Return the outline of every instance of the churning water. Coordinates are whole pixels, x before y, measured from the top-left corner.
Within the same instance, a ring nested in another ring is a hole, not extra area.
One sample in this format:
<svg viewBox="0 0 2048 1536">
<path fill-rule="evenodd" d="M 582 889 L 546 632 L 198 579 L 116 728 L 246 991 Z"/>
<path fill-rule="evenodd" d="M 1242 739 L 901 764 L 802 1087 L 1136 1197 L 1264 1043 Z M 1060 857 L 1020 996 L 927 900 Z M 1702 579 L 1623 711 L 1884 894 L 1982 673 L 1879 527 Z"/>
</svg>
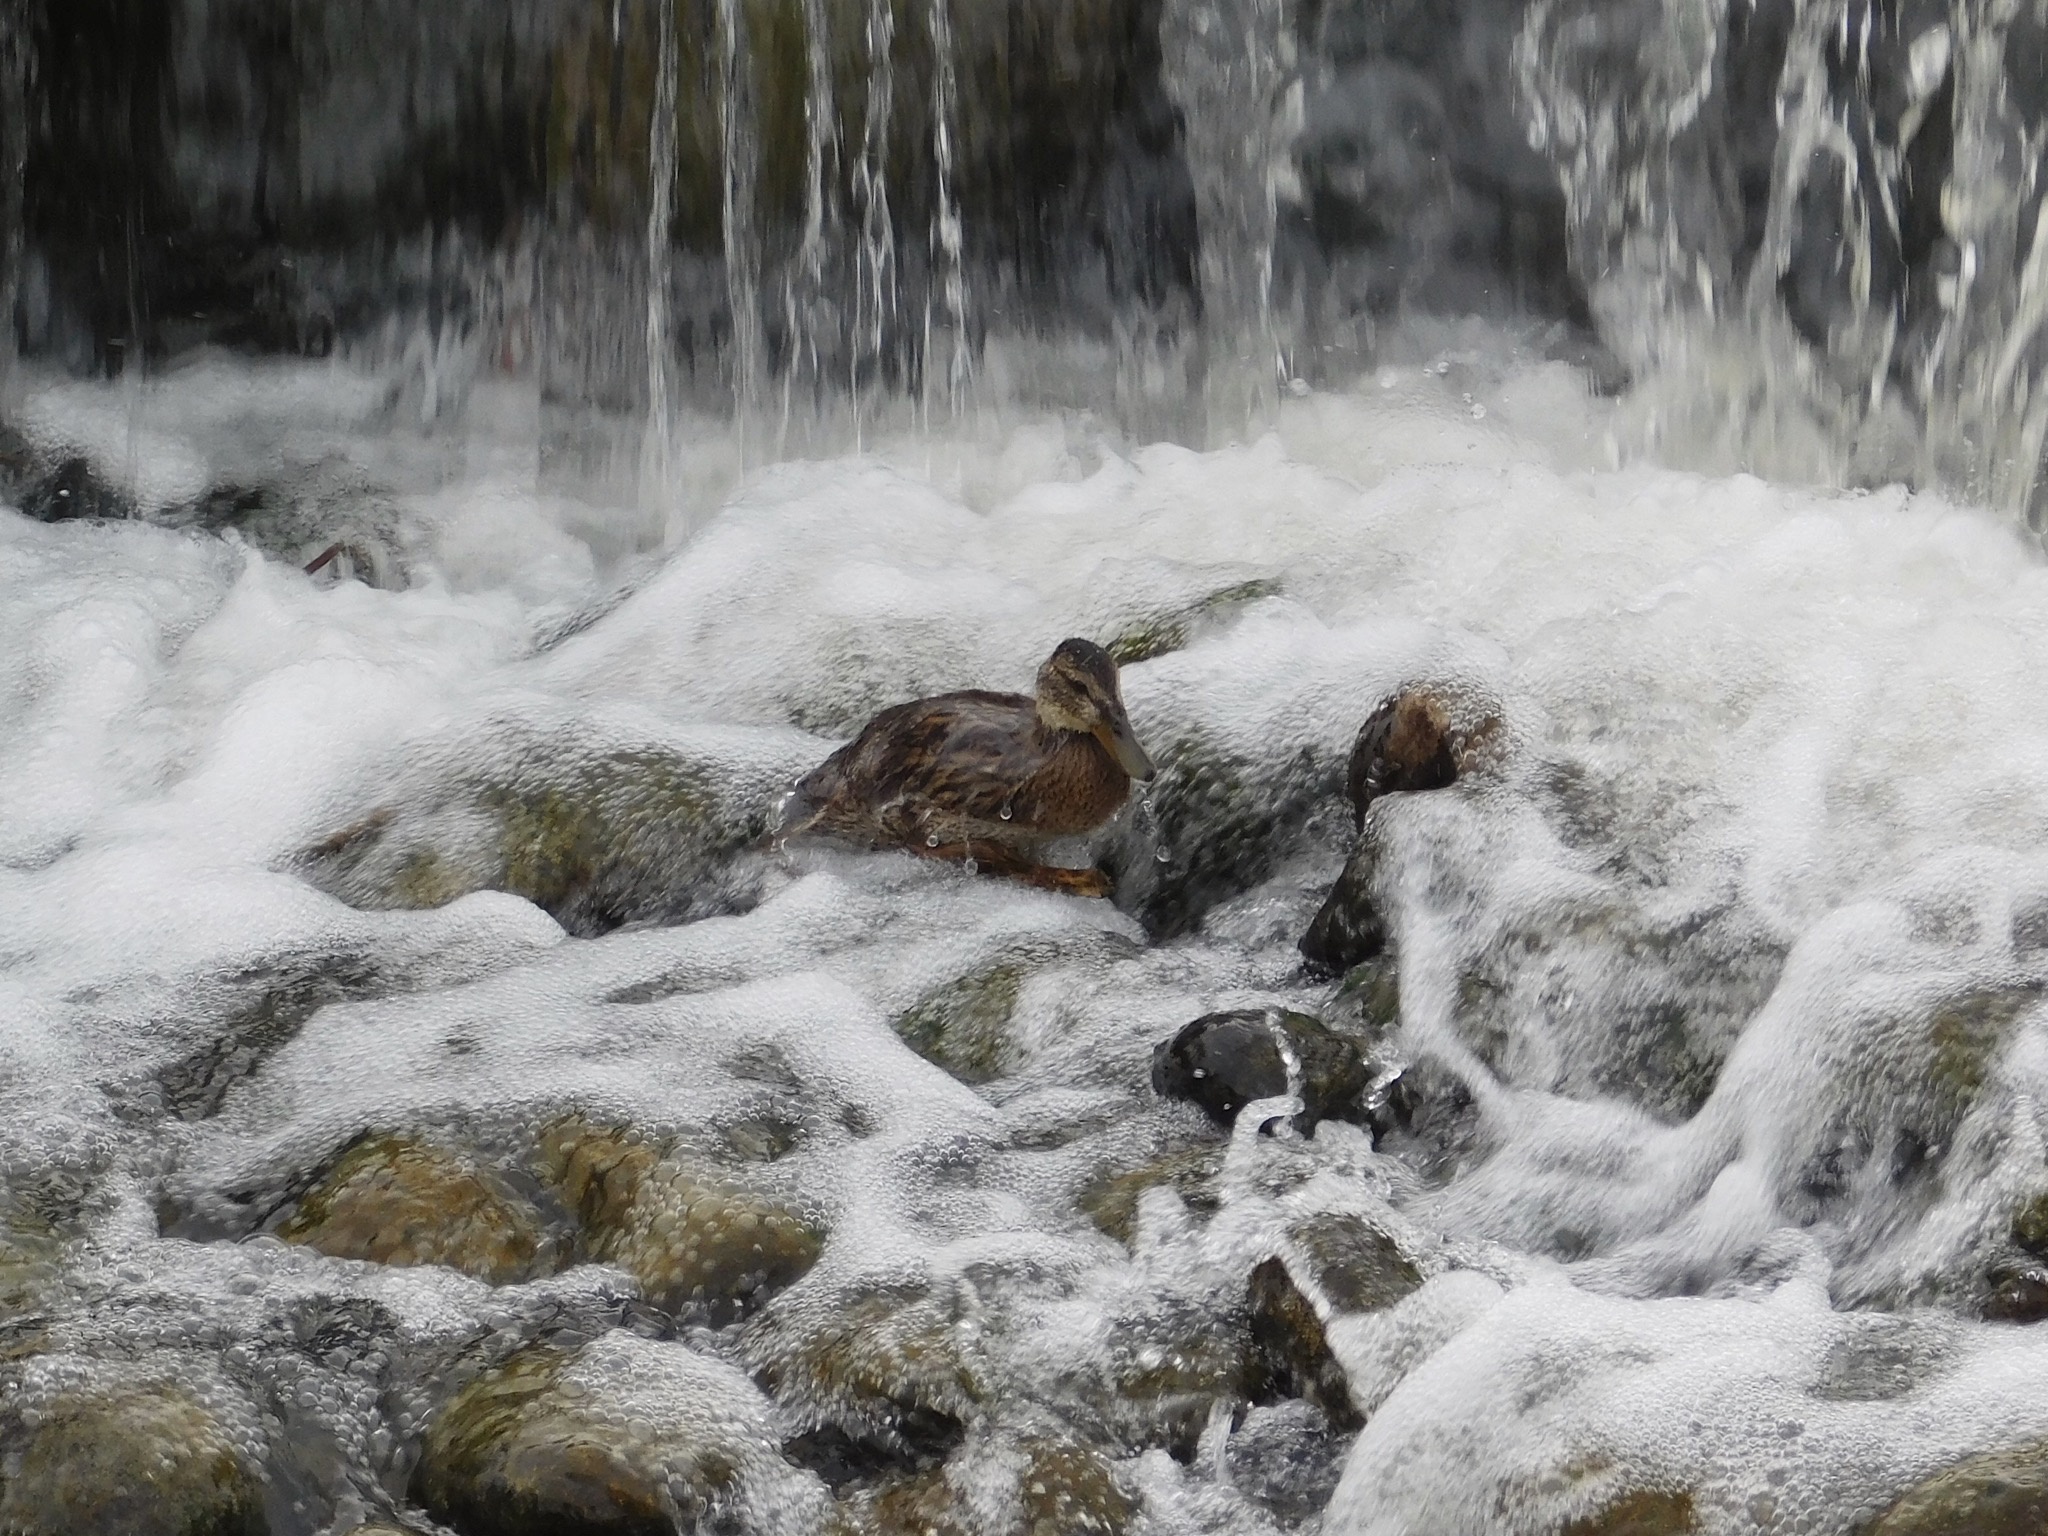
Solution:
<svg viewBox="0 0 2048 1536">
<path fill-rule="evenodd" d="M 169 308 L 178 250 L 89 273 L 32 160 L 8 207 L 17 322 L 0 527 L 0 1530 L 618 1532 L 1636 1533 L 2038 1531 L 2047 1472 L 2048 1034 L 2048 571 L 2029 525 L 2042 463 L 2041 49 L 2048 17 L 2022 4 L 1479 3 L 1453 8 L 1201 0 L 1146 6 L 707 2 L 468 9 L 389 67 L 426 140 L 471 132 L 431 85 L 487 57 L 502 119 L 543 161 L 534 226 L 348 246 L 305 209 L 380 183 L 389 122 L 343 113 L 375 7 L 293 7 L 294 100 L 230 5 L 184 7 L 151 100 L 189 103 L 230 73 L 271 106 L 257 129 L 215 101 L 123 194 L 232 226 L 253 165 L 293 164 L 266 287 Z M 1109 643 L 1159 782 L 1089 849 L 1117 878 L 1113 902 L 1058 896 L 910 858 L 779 846 L 772 813 L 788 785 L 887 703 L 957 687 L 1021 688 L 1069 634 Z M 1316 1014 L 1369 1058 L 1370 1106 L 1297 1130 L 1304 1066 L 1225 1129 L 1152 1089 L 1154 1047 L 1220 1009 Z M 1355 835 L 1343 770 L 1360 722 L 1402 687 L 1492 727 L 1455 786 L 1382 798 Z M 1333 885 L 1385 927 L 1384 949 L 1327 978 L 1296 947 Z M 11 31 L 5 134 L 74 62 L 49 18 Z"/>
</svg>

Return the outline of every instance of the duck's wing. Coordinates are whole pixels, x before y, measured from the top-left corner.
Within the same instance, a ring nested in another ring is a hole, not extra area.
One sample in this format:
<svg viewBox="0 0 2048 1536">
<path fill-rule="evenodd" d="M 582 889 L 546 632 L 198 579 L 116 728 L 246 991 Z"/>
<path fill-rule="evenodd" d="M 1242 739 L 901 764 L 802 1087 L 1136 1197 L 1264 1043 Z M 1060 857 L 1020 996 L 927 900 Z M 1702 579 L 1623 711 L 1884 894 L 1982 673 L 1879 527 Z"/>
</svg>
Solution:
<svg viewBox="0 0 2048 1536">
<path fill-rule="evenodd" d="M 1038 738 L 1034 700 L 1018 695 L 968 690 L 896 706 L 877 715 L 855 740 L 804 781 L 799 790 L 809 798 L 851 810 L 855 804 L 897 835 L 913 835 L 927 818 L 956 817 L 967 823 L 996 821 L 1016 790 L 1043 764 L 1044 750 Z"/>
</svg>

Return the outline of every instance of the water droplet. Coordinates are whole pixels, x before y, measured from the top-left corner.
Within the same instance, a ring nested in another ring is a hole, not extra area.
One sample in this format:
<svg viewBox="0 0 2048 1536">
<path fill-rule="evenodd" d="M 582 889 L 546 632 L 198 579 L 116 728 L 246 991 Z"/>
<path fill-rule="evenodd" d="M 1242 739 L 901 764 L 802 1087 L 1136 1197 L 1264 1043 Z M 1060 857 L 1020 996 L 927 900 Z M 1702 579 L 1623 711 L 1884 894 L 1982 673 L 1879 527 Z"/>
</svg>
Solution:
<svg viewBox="0 0 2048 1536">
<path fill-rule="evenodd" d="M 1154 857 L 1155 862 L 1162 864 L 1171 862 L 1171 852 L 1166 847 L 1161 847 L 1155 850 Z"/>
<path fill-rule="evenodd" d="M 1010 821 L 1013 817 L 1013 808 L 1010 804 L 1006 803 L 999 810 L 999 817 L 1004 821 Z"/>
<path fill-rule="evenodd" d="M 1471 407 L 1471 414 L 1474 420 L 1483 420 L 1486 415 L 1486 407 L 1482 404 L 1475 403 Z"/>
<path fill-rule="evenodd" d="M 964 861 L 963 866 L 967 874 L 972 875 L 978 873 L 978 861 L 970 857 Z"/>
<path fill-rule="evenodd" d="M 939 835 L 935 832 L 928 834 L 926 841 L 928 847 L 935 848 L 939 846 L 941 841 Z"/>
</svg>

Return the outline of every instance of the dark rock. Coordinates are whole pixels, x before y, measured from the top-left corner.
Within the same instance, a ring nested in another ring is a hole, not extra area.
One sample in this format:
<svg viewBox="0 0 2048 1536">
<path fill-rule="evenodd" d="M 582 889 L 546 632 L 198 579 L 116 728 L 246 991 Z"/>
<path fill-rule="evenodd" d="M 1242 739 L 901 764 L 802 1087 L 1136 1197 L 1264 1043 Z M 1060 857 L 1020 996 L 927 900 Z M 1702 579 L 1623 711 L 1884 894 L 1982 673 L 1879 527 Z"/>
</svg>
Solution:
<svg viewBox="0 0 2048 1536">
<path fill-rule="evenodd" d="M 1250 1401 L 1257 1374 L 1247 1317 L 1239 1308 L 1219 1309 L 1211 1299 L 1173 1301 L 1162 1308 L 1117 1318 L 1113 1333 L 1107 1379 L 1086 1385 L 1074 1418 L 1092 1429 L 1092 1437 L 1137 1450 L 1160 1445 L 1182 1460 L 1191 1457 L 1219 1405 L 1235 1411 Z"/>
<path fill-rule="evenodd" d="M 1138 1503 L 1119 1487 L 1112 1469 L 1095 1451 L 1067 1442 L 1033 1437 L 1017 1445 L 1023 1461 L 1011 1485 L 1007 1464 L 998 1479 L 985 1467 L 966 1468 L 953 1477 L 945 1467 L 936 1467 L 870 1488 L 840 1508 L 837 1532 L 849 1536 L 1122 1536 L 1137 1515 Z"/>
<path fill-rule="evenodd" d="M 113 1386 L 69 1392 L 42 1409 L 37 1427 L 12 1443 L 0 1489 L 0 1531 L 17 1536 L 262 1536 L 267 1532 L 260 1473 L 211 1412 L 178 1387 L 162 1384 L 136 1387 Z"/>
<path fill-rule="evenodd" d="M 2011 1226 L 2011 1234 L 2015 1243 L 2026 1252 L 2036 1257 L 2048 1258 L 2048 1192 L 2043 1192 L 2030 1200 L 2015 1213 Z"/>
<path fill-rule="evenodd" d="M 1329 1349 L 1323 1323 L 1311 1301 L 1295 1283 L 1285 1263 L 1277 1257 L 1262 1261 L 1251 1273 L 1248 1292 L 1255 1371 L 1254 1399 L 1263 1402 L 1295 1397 L 1316 1406 L 1339 1432 L 1356 1431 L 1364 1421 L 1352 1402 L 1345 1374 Z"/>
<path fill-rule="evenodd" d="M 441 1264 L 493 1284 L 519 1283 L 556 1270 L 561 1255 L 539 1211 L 500 1177 L 463 1154 L 412 1137 L 389 1135 L 364 1137 L 345 1149 L 277 1231 L 279 1237 L 332 1256 L 400 1266 Z"/>
<path fill-rule="evenodd" d="M 1355 1432 L 1337 1427 L 1314 1404 L 1292 1398 L 1252 1408 L 1229 1438 L 1226 1453 L 1231 1484 L 1239 1492 L 1256 1501 L 1286 1526 L 1306 1526 L 1322 1514 L 1338 1484 Z"/>
<path fill-rule="evenodd" d="M 1002 1073 L 1011 1063 L 1014 1047 L 1008 1030 L 1024 974 L 1023 964 L 1005 960 L 935 988 L 894 1021 L 895 1032 L 917 1053 L 968 1084 L 984 1084 Z"/>
<path fill-rule="evenodd" d="M 2048 1317 L 2048 1267 L 2038 1262 L 2006 1262 L 1992 1267 L 1989 1276 L 1992 1288 L 1982 1307 L 1982 1315 L 1989 1321 L 2029 1324 Z"/>
<path fill-rule="evenodd" d="M 1154 1051 L 1152 1083 L 1158 1095 L 1194 1102 L 1220 1124 L 1228 1125 L 1247 1102 L 1286 1095 L 1291 1085 L 1282 1043 L 1296 1058 L 1302 1109 L 1294 1124 L 1306 1133 L 1324 1118 L 1351 1118 L 1361 1111 L 1360 1099 L 1372 1080 L 1372 1071 L 1354 1044 L 1332 1033 L 1315 1017 L 1284 1009 L 1219 1012 L 1193 1021 Z"/>
<path fill-rule="evenodd" d="M 1903 1495 L 1860 1532 L 1858 1536 L 2035 1536 L 2048 1526 L 2048 1445 L 2038 1444 L 1984 1454 L 1943 1470 Z"/>
<path fill-rule="evenodd" d="M 1383 954 L 1388 940 L 1386 922 L 1373 901 L 1371 887 L 1378 862 L 1378 849 L 1369 833 L 1363 836 L 1298 944 L 1311 975 L 1329 976 L 1345 973 Z"/>
<path fill-rule="evenodd" d="M 1377 1149 L 1399 1157 L 1426 1178 L 1439 1181 L 1450 1177 L 1477 1148 L 1481 1126 L 1477 1102 L 1465 1080 L 1434 1056 L 1424 1055 L 1408 1065 L 1386 1089 L 1384 1102 L 1368 1111 Z"/>
</svg>

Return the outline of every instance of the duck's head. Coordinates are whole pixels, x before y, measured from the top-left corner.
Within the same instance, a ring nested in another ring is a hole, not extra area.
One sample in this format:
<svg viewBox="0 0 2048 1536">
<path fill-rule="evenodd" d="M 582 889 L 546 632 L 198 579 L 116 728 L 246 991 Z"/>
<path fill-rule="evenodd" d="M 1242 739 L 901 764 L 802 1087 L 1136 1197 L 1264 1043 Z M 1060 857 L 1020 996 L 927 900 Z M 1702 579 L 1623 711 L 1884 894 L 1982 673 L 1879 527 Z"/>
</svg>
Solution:
<svg viewBox="0 0 2048 1536">
<path fill-rule="evenodd" d="M 1039 671 L 1036 683 L 1036 705 L 1039 718 L 1050 728 L 1094 736 L 1133 780 L 1151 780 L 1156 768 L 1135 737 L 1121 698 L 1116 664 L 1103 648 L 1085 639 L 1070 638 L 1060 644 Z"/>
</svg>

